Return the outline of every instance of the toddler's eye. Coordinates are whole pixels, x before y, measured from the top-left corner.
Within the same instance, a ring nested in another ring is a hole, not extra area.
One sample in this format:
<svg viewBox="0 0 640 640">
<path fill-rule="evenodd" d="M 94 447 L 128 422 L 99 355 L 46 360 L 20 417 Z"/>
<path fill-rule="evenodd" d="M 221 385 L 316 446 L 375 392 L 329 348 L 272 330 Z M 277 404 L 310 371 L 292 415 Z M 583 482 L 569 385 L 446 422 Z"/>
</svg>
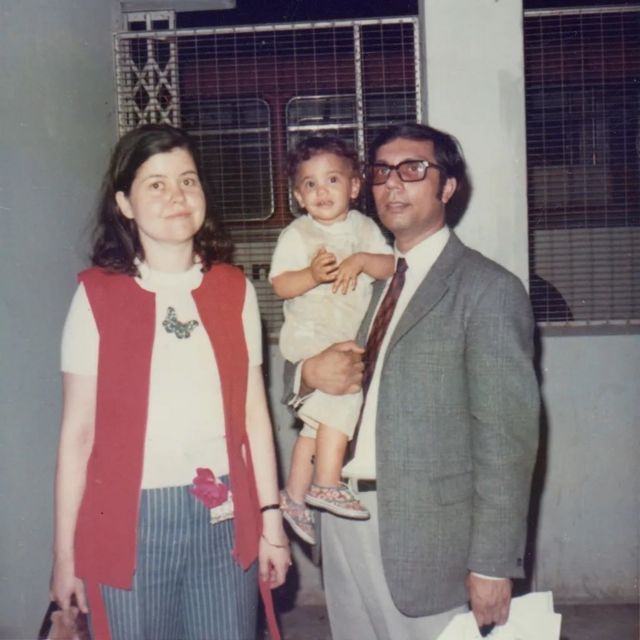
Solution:
<svg viewBox="0 0 640 640">
<path fill-rule="evenodd" d="M 338 182 L 339 182 L 339 180 L 337 176 L 331 176 L 329 180 L 330 182 L 330 183 L 334 184 Z"/>
<path fill-rule="evenodd" d="M 315 182 L 310 180 L 304 183 L 304 187 L 307 189 L 313 189 L 315 186 Z"/>
</svg>

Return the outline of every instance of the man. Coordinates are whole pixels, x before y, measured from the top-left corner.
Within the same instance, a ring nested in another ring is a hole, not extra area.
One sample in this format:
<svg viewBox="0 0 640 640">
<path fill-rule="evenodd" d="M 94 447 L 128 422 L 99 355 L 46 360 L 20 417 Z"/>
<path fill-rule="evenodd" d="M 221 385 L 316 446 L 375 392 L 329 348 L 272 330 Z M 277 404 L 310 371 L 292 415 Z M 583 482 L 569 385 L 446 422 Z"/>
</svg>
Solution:
<svg viewBox="0 0 640 640">
<path fill-rule="evenodd" d="M 519 280 L 503 268 L 463 245 L 445 223 L 445 209 L 465 174 L 464 160 L 453 137 L 427 126 L 408 124 L 385 130 L 372 145 L 369 176 L 380 221 L 394 236 L 398 283 L 379 283 L 356 342 L 367 345 L 364 387 L 366 394 L 354 457 L 342 471 L 372 515 L 370 521 L 354 522 L 331 516 L 323 517 L 324 576 L 333 640 L 435 640 L 454 615 L 471 606 L 479 626 L 507 621 L 511 593 L 511 578 L 522 576 L 530 480 L 537 448 L 539 397 L 532 362 L 533 321 L 528 297 Z M 341 343 L 304 362 L 295 372 L 301 379 L 300 396 L 313 387 L 336 394 L 356 391 L 363 378 L 362 350 L 353 343 Z M 381 321 L 375 316 L 391 315 L 378 348 Z"/>
</svg>

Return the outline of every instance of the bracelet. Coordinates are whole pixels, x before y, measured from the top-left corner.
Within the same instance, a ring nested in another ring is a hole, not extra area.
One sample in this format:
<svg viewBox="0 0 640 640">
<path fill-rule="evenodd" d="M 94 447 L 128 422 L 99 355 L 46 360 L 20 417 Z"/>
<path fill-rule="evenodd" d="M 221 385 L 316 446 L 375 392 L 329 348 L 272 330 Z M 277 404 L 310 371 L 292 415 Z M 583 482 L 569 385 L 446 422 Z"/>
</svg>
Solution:
<svg viewBox="0 0 640 640">
<path fill-rule="evenodd" d="M 275 544 L 268 540 L 268 538 L 263 534 L 261 534 L 261 538 L 269 545 L 275 548 L 282 549 L 287 549 L 289 546 L 289 541 L 287 540 L 285 544 L 279 545 L 281 544 Z"/>
<path fill-rule="evenodd" d="M 263 513 L 269 510 L 280 510 L 280 505 L 275 503 L 271 503 L 273 504 L 268 504 L 260 508 L 260 512 Z"/>
</svg>

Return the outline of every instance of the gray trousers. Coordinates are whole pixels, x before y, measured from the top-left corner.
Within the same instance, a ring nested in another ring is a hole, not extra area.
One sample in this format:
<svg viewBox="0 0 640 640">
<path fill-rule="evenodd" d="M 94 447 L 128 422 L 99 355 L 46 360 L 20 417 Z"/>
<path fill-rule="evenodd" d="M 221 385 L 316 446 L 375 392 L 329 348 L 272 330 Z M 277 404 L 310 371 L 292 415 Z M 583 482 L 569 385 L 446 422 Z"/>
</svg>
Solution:
<svg viewBox="0 0 640 640">
<path fill-rule="evenodd" d="M 101 586 L 113 640 L 255 640 L 258 599 L 257 564 L 245 572 L 230 555 L 233 545 L 233 520 L 212 525 L 209 521 L 209 510 L 189 492 L 189 486 L 142 490 L 139 519 L 136 568 L 132 590 L 125 590 Z"/>
<path fill-rule="evenodd" d="M 415 618 L 406 616 L 397 609 L 392 600 L 383 572 L 378 535 L 378 517 L 376 492 L 364 492 L 359 495 L 361 501 L 371 512 L 371 520 L 363 521 L 348 520 L 327 514 L 322 516 L 322 548 L 325 591 L 333 640 L 435 640 L 456 614 L 468 611 L 466 605 L 435 615 Z"/>
</svg>

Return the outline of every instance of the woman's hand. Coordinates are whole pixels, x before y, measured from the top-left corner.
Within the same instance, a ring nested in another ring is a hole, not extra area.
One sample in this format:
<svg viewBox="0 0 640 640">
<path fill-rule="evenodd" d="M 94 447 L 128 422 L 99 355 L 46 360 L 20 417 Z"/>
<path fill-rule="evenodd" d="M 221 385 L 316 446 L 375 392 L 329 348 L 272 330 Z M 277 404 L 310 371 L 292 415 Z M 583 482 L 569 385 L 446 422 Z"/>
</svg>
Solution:
<svg viewBox="0 0 640 640">
<path fill-rule="evenodd" d="M 288 569 L 291 565 L 291 558 L 289 541 L 282 530 L 282 535 L 277 538 L 272 538 L 262 534 L 260 539 L 258 561 L 259 559 L 259 570 L 260 580 L 268 583 L 272 589 L 279 587 L 285 582 Z"/>
<path fill-rule="evenodd" d="M 64 612 L 69 610 L 71 606 L 73 596 L 75 596 L 75 603 L 82 613 L 88 614 L 88 609 L 86 595 L 83 581 L 75 576 L 74 562 L 69 559 L 56 559 L 54 562 L 50 588 L 50 599 L 56 602 Z"/>
<path fill-rule="evenodd" d="M 97 376 L 64 373 L 63 378 L 64 397 L 62 425 L 56 475 L 56 490 L 54 560 L 50 591 L 50 595 L 64 611 L 68 611 L 72 605 L 76 606 L 84 613 L 88 612 L 87 602 L 84 585 L 75 575 L 74 553 L 74 542 L 77 519 L 86 480 L 86 467 L 93 445 L 94 438 L 97 389 Z M 74 595 L 76 602 L 71 602 Z"/>
<path fill-rule="evenodd" d="M 284 583 L 287 571 L 291 563 L 289 542 L 284 532 L 282 514 L 278 507 L 279 501 L 275 454 L 271 422 L 268 410 L 261 366 L 249 366 L 246 405 L 247 429 L 253 460 L 256 486 L 259 504 L 267 506 L 260 514 L 262 526 L 258 554 L 260 580 L 275 589 Z"/>
</svg>

